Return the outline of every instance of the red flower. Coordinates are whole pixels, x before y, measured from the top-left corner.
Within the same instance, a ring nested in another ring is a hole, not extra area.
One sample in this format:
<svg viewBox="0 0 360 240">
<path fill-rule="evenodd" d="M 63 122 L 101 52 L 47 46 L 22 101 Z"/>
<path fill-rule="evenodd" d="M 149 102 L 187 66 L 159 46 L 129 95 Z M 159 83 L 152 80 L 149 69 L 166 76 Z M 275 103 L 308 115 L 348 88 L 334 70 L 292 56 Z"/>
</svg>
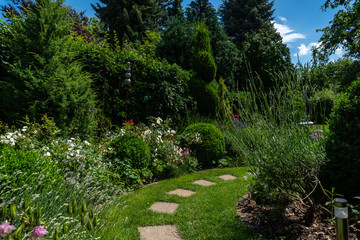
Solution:
<svg viewBox="0 0 360 240">
<path fill-rule="evenodd" d="M 239 115 L 235 114 L 234 115 L 235 118 L 239 118 Z"/>
</svg>

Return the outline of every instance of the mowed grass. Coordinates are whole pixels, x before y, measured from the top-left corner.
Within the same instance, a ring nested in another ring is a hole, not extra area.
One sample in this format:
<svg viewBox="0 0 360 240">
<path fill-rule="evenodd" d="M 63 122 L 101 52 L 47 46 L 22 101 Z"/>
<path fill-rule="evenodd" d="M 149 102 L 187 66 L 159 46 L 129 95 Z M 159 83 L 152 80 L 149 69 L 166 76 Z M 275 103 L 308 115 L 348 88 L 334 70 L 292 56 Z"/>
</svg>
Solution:
<svg viewBox="0 0 360 240">
<path fill-rule="evenodd" d="M 173 224 L 177 226 L 180 232 L 182 239 L 186 240 L 207 239 L 222 239 L 226 240 L 237 239 L 260 239 L 255 232 L 246 229 L 237 215 L 236 206 L 237 202 L 247 191 L 248 181 L 243 178 L 247 176 L 247 168 L 243 167 L 239 168 L 213 169 L 194 173 L 172 179 L 161 181 L 157 184 L 149 185 L 134 192 L 121 197 L 101 213 L 99 217 L 104 225 L 96 234 L 102 239 L 124 239 L 129 240 L 141 239 L 137 228 L 140 226 L 147 226 Z M 148 209 L 156 201 L 176 202 L 180 204 L 175 214 L 157 213 Z M 189 197 L 180 197 L 166 193 L 177 188 L 182 188 L 191 190 L 197 193 Z M 204 179 L 217 183 L 214 185 L 205 187 L 192 184 L 192 182 L 199 179 Z M 225 181 L 217 177 L 224 174 L 236 175 L 237 179 Z"/>
</svg>

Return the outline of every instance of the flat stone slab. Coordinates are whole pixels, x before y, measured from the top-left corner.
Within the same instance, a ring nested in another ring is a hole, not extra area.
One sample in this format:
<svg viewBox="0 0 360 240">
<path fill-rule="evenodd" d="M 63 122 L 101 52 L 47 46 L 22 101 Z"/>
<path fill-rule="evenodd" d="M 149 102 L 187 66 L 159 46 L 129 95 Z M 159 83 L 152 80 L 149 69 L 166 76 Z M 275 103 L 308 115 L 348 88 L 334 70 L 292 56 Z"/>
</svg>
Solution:
<svg viewBox="0 0 360 240">
<path fill-rule="evenodd" d="M 169 214 L 175 213 L 175 212 L 179 205 L 178 203 L 166 202 L 155 202 L 155 203 L 151 205 L 149 209 L 156 212 L 167 213 L 171 213 Z"/>
<path fill-rule="evenodd" d="M 224 174 L 226 175 L 217 176 L 220 178 L 224 180 L 233 180 L 237 178 L 238 177 L 232 176 L 234 175 Z"/>
<path fill-rule="evenodd" d="M 195 184 L 203 186 L 210 186 L 216 184 L 216 183 L 202 179 L 198 180 L 197 180 L 192 183 Z"/>
<path fill-rule="evenodd" d="M 180 188 L 177 189 L 173 190 L 169 192 L 166 193 L 168 194 L 177 195 L 183 197 L 189 197 L 194 194 L 196 193 L 193 191 Z"/>
<path fill-rule="evenodd" d="M 138 229 L 140 233 L 140 240 L 182 240 L 178 231 L 177 227 L 174 225 L 164 225 L 160 226 L 154 226 L 138 227 Z"/>
</svg>

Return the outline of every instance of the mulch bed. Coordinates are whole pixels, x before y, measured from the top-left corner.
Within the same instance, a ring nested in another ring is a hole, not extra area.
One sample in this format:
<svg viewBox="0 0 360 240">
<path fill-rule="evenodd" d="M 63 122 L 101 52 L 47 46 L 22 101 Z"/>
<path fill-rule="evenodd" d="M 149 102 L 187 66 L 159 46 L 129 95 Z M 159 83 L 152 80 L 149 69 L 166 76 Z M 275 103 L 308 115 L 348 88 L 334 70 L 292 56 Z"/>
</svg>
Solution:
<svg viewBox="0 0 360 240">
<path fill-rule="evenodd" d="M 324 210 L 318 209 L 315 215 L 314 223 L 309 226 L 305 225 L 304 217 L 307 209 L 301 202 L 295 202 L 286 207 L 284 211 L 269 205 L 262 205 L 258 204 L 253 200 L 248 197 L 246 197 L 239 201 L 237 207 L 239 216 L 247 228 L 256 229 L 263 239 L 291 239 L 295 240 L 299 239 L 304 240 L 323 240 L 336 239 L 335 226 L 328 221 L 324 221 L 330 216 L 326 215 Z M 349 228 L 349 239 L 356 240 L 360 239 L 360 221 L 353 223 L 352 222 Z"/>
</svg>

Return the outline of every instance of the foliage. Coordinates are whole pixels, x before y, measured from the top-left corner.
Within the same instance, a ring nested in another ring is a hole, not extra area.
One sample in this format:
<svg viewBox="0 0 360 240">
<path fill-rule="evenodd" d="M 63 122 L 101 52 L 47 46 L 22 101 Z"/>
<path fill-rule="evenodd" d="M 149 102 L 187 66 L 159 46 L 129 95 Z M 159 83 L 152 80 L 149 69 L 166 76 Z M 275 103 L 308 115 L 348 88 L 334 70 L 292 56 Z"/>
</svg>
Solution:
<svg viewBox="0 0 360 240">
<path fill-rule="evenodd" d="M 275 82 L 276 78 L 274 75 L 291 70 L 292 68 L 289 49 L 282 42 L 282 38 L 273 26 L 267 28 L 263 28 L 254 33 L 246 35 L 246 39 L 242 44 L 240 48 L 244 54 L 243 57 L 243 63 L 240 67 L 241 75 L 238 82 L 239 89 L 244 90 L 246 89 L 246 83 L 253 75 L 256 80 L 255 86 L 264 88 L 264 91 L 268 91 L 272 88 L 276 87 L 277 83 Z"/>
<path fill-rule="evenodd" d="M 233 1 L 224 1 L 220 8 L 221 19 L 224 25 L 224 29 L 230 38 L 236 45 L 242 54 L 241 59 L 238 60 L 239 68 L 235 84 L 237 90 L 245 90 L 247 81 L 253 76 L 259 80 L 256 86 L 259 87 L 262 83 L 265 91 L 269 91 L 269 89 L 274 87 L 276 84 L 272 75 L 291 69 L 291 62 L 289 50 L 282 42 L 282 38 L 275 28 L 273 22 L 273 3 L 266 0 L 254 0 L 246 1 L 237 0 Z"/>
<path fill-rule="evenodd" d="M 279 76 L 276 81 L 281 81 L 276 89 L 268 94 L 264 94 L 260 89 L 256 88 L 254 82 L 249 83 L 248 96 L 247 101 L 239 101 L 240 106 L 236 111 L 239 117 L 244 124 L 245 128 L 238 128 L 236 136 L 238 136 L 237 142 L 233 141 L 233 145 L 238 149 L 242 149 L 242 157 L 246 163 L 250 165 L 254 175 L 255 183 L 253 191 L 256 192 L 255 196 L 258 201 L 267 201 L 281 203 L 296 199 L 300 199 L 314 208 L 315 204 L 312 193 L 317 184 L 317 178 L 320 167 L 324 163 L 325 154 L 323 141 L 315 141 L 311 138 L 310 131 L 299 124 L 303 117 L 305 112 L 305 106 L 303 98 L 303 94 L 304 90 L 313 89 L 306 83 L 290 74 Z M 309 214 L 313 214 L 310 210 Z"/>
<path fill-rule="evenodd" d="M 132 137 L 134 136 L 139 137 L 150 147 L 150 163 L 147 167 L 147 171 L 143 170 L 144 173 L 150 172 L 147 177 L 164 178 L 177 176 L 190 171 L 195 171 L 198 164 L 196 160 L 188 149 L 179 147 L 180 143 L 179 144 L 180 139 L 175 136 L 176 132 L 170 126 L 171 121 L 168 119 L 164 121 L 160 118 L 155 118 L 151 117 L 149 121 L 151 125 L 147 126 L 141 123 L 136 125 L 131 121 L 125 124 L 122 129 L 109 138 L 112 139 L 117 136 L 128 136 Z M 129 168 L 126 172 L 134 172 L 133 168 Z M 137 176 L 137 180 L 142 180 L 141 176 Z"/>
<path fill-rule="evenodd" d="M 3 166 L 0 170 L 0 176 L 1 182 L 9 182 L 11 188 L 17 188 L 22 186 L 26 184 L 36 184 L 36 178 L 32 179 L 31 175 L 36 174 L 43 171 L 47 175 L 44 175 L 42 180 L 45 185 L 51 186 L 51 182 L 62 177 L 57 173 L 58 168 L 57 166 L 53 166 L 53 162 L 49 158 L 49 157 L 38 152 L 30 149 L 20 149 L 14 146 L 5 144 L 0 150 L 0 165 Z M 6 135 L 1 137 L 1 142 L 7 143 L 6 138 L 10 139 L 9 141 L 22 137 L 22 134 L 18 132 L 10 132 Z M 19 170 L 19 174 L 13 174 L 18 172 Z M 25 174 L 21 174 L 22 171 Z"/>
<path fill-rule="evenodd" d="M 273 9 L 274 2 L 270 2 L 267 0 L 252 0 L 248 1 L 236 0 L 235 1 L 229 0 L 225 0 L 220 7 L 220 13 L 221 19 L 224 25 L 225 30 L 231 39 L 233 39 L 236 45 L 239 46 L 247 39 L 247 34 L 256 33 L 260 29 L 269 29 L 270 25 L 268 24 L 274 19 L 273 15 L 274 11 Z"/>
<path fill-rule="evenodd" d="M 209 83 L 215 79 L 216 71 L 216 67 L 214 59 L 211 53 L 210 37 L 210 33 L 207 29 L 204 23 L 199 23 L 196 28 L 196 34 L 194 44 L 194 51 L 192 59 L 192 65 L 197 77 L 201 79 L 207 83 Z"/>
<path fill-rule="evenodd" d="M 211 84 L 207 84 L 201 79 L 194 77 L 193 77 L 190 82 L 189 86 L 191 90 L 191 92 L 197 104 L 197 111 L 202 115 L 208 117 L 215 117 L 216 113 L 216 109 L 218 109 L 219 103 L 219 98 L 218 94 L 216 90 Z"/>
<path fill-rule="evenodd" d="M 200 164 L 205 167 L 210 167 L 215 163 L 221 158 L 222 158 L 225 152 L 225 143 L 224 138 L 221 132 L 218 128 L 211 124 L 203 123 L 196 123 L 189 126 L 185 129 L 183 134 L 187 135 L 188 134 L 194 134 L 199 133 L 201 140 L 201 142 L 195 138 L 195 141 L 189 142 L 185 141 L 184 144 L 187 144 L 194 153 Z"/>
<path fill-rule="evenodd" d="M 317 123 L 318 124 L 325 124 L 328 118 L 329 118 L 337 96 L 331 89 L 324 89 L 324 90 L 316 92 L 314 94 L 309 100 L 309 105 L 312 115 L 311 119 Z"/>
<path fill-rule="evenodd" d="M 224 125 L 228 124 L 230 120 L 232 117 L 232 111 L 228 97 L 228 91 L 224 82 L 224 78 L 220 77 L 219 82 L 218 93 L 219 99 L 219 103 L 217 111 L 218 112 L 217 115 L 220 120 L 220 122 Z"/>
<path fill-rule="evenodd" d="M 162 17 L 165 17 L 165 9 L 161 8 L 158 0 L 149 0 L 141 1 L 137 0 L 125 1 L 119 1 L 101 0 L 100 3 L 96 3 L 96 5 L 91 4 L 96 13 L 96 15 L 105 25 L 109 32 L 111 40 L 114 41 L 116 37 L 120 40 L 120 44 L 123 45 L 127 41 L 135 42 L 136 41 L 141 41 L 145 35 L 145 30 L 156 31 L 160 28 L 160 21 Z"/>
<path fill-rule="evenodd" d="M 82 71 L 80 64 L 75 61 L 71 38 L 69 34 L 71 26 L 68 15 L 68 9 L 64 6 L 62 1 L 53 2 L 48 0 L 36 1 L 38 6 L 32 5 L 23 18 L 14 16 L 10 18 L 11 22 L 7 24 L 2 34 L 6 40 L 5 45 L 9 50 L 9 60 L 6 64 L 6 69 L 10 74 L 0 82 L 1 111 L 8 123 L 15 124 L 24 116 L 28 114 L 32 121 L 39 121 L 42 115 L 46 113 L 55 119 L 58 126 L 64 129 L 68 129 L 70 133 L 76 133 L 89 134 L 94 129 L 95 124 L 91 115 L 87 114 L 89 109 L 94 105 L 94 96 L 91 86 L 90 76 Z"/>
<path fill-rule="evenodd" d="M 119 46 L 114 49 L 105 40 L 99 44 L 87 43 L 81 39 L 77 39 L 76 46 L 78 53 L 78 59 L 85 64 L 84 69 L 92 74 L 94 84 L 94 88 L 101 103 L 102 111 L 105 117 L 111 120 L 112 124 L 121 126 L 125 118 L 126 101 L 128 105 L 128 118 L 132 118 L 135 122 L 146 121 L 146 118 L 153 115 L 165 118 L 169 115 L 175 121 L 179 121 L 183 112 L 187 109 L 193 109 L 193 104 L 188 92 L 188 84 L 191 74 L 176 65 L 171 65 L 167 62 L 153 57 L 153 47 L 150 41 L 142 45 L 137 45 L 139 51 L 129 44 L 126 48 L 122 49 Z M 124 76 L 128 60 L 131 64 L 132 74 L 131 78 L 132 84 L 132 88 L 128 90 L 124 82 Z M 129 92 L 127 96 L 127 89 Z"/>
<path fill-rule="evenodd" d="M 171 64 L 175 63 L 183 68 L 187 70 L 191 70 L 191 65 L 192 47 L 195 36 L 195 24 L 176 18 L 171 18 L 167 23 L 166 29 L 162 31 L 161 35 L 161 39 L 158 45 L 157 44 L 156 52 L 159 57 L 167 59 Z"/>
<path fill-rule="evenodd" d="M 329 161 L 322 169 L 321 179 L 326 187 L 335 187 L 336 192 L 344 195 L 349 198 L 358 195 L 357 183 L 359 182 L 360 156 L 359 142 L 360 126 L 359 118 L 360 114 L 360 80 L 358 79 L 352 83 L 347 92 L 340 97 L 336 103 L 330 118 L 329 123 L 330 132 L 326 144 L 326 151 Z"/>
<path fill-rule="evenodd" d="M 147 145 L 139 136 L 133 135 L 128 136 L 126 135 L 115 138 L 109 145 L 113 150 L 108 159 L 113 163 L 111 165 L 112 171 L 119 174 L 126 182 L 127 178 L 136 178 L 149 177 L 147 169 L 150 161 L 150 151 Z M 126 168 L 131 168 L 135 175 L 139 175 L 139 177 L 131 176 L 126 176 L 122 177 L 127 172 Z"/>
<path fill-rule="evenodd" d="M 325 10 L 330 7 L 333 8 L 339 7 L 340 5 L 344 5 L 335 15 L 329 26 L 319 30 L 323 33 L 319 41 L 323 43 L 322 44 L 320 50 L 322 53 L 328 56 L 334 53 L 340 47 L 345 49 L 347 55 L 355 58 L 359 58 L 360 47 L 359 44 L 359 32 L 358 28 L 360 16 L 360 1 L 333 1 L 327 0 L 323 7 L 324 11 Z"/>
<path fill-rule="evenodd" d="M 16 216 L 11 222 L 17 229 L 13 231 L 13 235 L 25 233 L 27 238 L 31 231 L 29 223 L 39 226 L 46 226 L 50 236 L 61 235 L 61 239 L 94 239 L 92 236 L 95 225 L 101 227 L 103 223 L 101 219 L 95 224 L 94 216 L 101 210 L 102 206 L 106 206 L 112 198 L 108 198 L 119 193 L 125 189 L 120 183 L 110 182 L 110 178 L 107 165 L 103 157 L 109 149 L 103 144 L 94 145 L 86 141 L 82 141 L 77 138 L 65 139 L 59 136 L 58 131 L 51 120 L 45 118 L 45 125 L 27 123 L 20 129 L 7 128 L 1 136 L 0 151 L 0 196 L 1 208 L 15 206 Z M 85 219 L 76 208 L 80 210 L 80 206 L 75 207 L 76 202 L 89 205 L 88 212 L 83 214 Z M 31 213 L 40 208 L 42 213 L 36 216 Z M 25 209 L 21 209 L 17 206 L 29 205 Z M 72 213 L 69 212 L 70 204 L 72 208 Z M 23 223 L 27 223 L 25 227 L 21 227 Z M 10 219 L 6 216 L 5 221 Z"/>
</svg>

